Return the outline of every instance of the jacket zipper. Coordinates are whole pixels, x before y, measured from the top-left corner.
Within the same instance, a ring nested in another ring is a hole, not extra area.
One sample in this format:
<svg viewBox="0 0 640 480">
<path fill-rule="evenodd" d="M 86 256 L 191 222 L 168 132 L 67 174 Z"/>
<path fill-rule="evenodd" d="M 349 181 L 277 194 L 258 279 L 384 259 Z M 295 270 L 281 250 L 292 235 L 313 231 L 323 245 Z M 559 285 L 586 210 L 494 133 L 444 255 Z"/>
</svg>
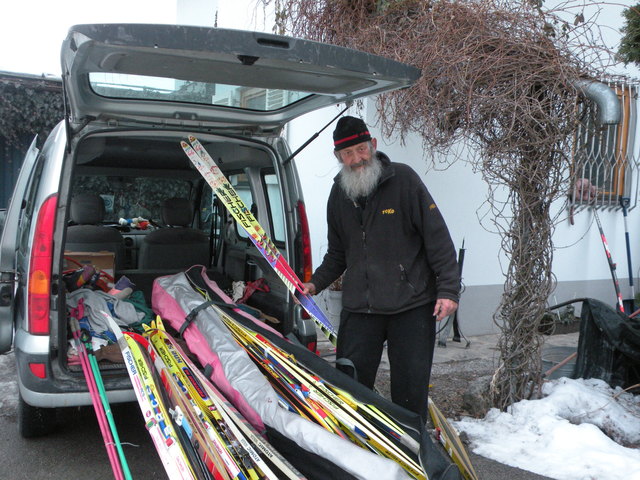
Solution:
<svg viewBox="0 0 640 480">
<path fill-rule="evenodd" d="M 365 264 L 364 274 L 365 280 L 365 296 L 367 308 L 368 313 L 371 313 L 371 307 L 369 299 L 369 293 L 368 272 L 367 268 L 368 264 L 367 259 L 366 237 L 366 233 L 362 224 L 362 233 L 363 251 L 365 260 L 364 264 Z"/>
<path fill-rule="evenodd" d="M 367 314 L 372 312 L 370 301 L 370 292 L 368 280 L 367 259 L 367 254 L 366 233 L 364 225 L 365 222 L 364 217 L 364 209 L 355 201 L 353 201 L 354 206 L 359 217 L 362 234 L 362 245 L 364 260 L 364 266 L 365 298 L 365 303 L 367 306 Z"/>
</svg>

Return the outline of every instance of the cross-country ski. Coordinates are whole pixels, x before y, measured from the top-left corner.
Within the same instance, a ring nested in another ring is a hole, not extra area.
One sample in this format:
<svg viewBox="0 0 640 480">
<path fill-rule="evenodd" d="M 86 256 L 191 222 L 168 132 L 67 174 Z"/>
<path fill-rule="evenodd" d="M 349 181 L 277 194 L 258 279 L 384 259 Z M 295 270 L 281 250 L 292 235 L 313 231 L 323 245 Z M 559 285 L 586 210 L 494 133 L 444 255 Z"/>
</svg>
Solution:
<svg viewBox="0 0 640 480">
<path fill-rule="evenodd" d="M 301 282 L 286 260 L 280 253 L 274 244 L 246 206 L 231 184 L 195 136 L 189 136 L 189 142 L 182 141 L 181 146 L 188 157 L 214 191 L 237 222 L 248 234 L 252 242 L 290 291 L 316 322 L 321 330 L 335 346 L 337 339 L 337 333 L 333 326 L 311 297 L 310 295 L 303 293 L 303 287 Z"/>
</svg>

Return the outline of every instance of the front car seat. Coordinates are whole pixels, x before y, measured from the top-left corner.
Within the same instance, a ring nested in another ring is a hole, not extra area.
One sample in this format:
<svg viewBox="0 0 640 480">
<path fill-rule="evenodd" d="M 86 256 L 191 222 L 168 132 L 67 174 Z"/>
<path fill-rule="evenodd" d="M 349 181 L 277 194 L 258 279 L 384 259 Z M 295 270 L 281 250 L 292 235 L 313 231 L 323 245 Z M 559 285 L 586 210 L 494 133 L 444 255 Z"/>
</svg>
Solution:
<svg viewBox="0 0 640 480">
<path fill-rule="evenodd" d="M 73 224 L 67 227 L 66 236 L 65 251 L 82 252 L 110 251 L 115 253 L 115 267 L 118 271 L 123 268 L 124 258 L 124 244 L 122 235 L 117 229 L 101 225 L 105 216 L 105 207 L 103 199 L 98 194 L 88 193 L 82 193 L 74 196 L 71 201 L 70 208 L 70 218 Z"/>
<path fill-rule="evenodd" d="M 204 232 L 190 227 L 194 213 L 192 203 L 186 198 L 170 198 L 164 202 L 162 210 L 163 222 L 167 227 L 148 233 L 141 245 L 138 260 L 138 269 L 178 269 L 187 268 L 193 265 L 209 265 L 209 238 Z"/>
</svg>

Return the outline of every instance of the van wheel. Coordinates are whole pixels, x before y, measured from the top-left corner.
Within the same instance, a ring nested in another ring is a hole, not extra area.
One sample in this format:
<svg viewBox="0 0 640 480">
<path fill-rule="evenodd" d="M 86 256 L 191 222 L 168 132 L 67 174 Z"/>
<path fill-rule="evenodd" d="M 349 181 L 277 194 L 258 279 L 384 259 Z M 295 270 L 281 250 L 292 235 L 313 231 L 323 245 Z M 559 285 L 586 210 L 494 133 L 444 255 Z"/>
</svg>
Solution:
<svg viewBox="0 0 640 480">
<path fill-rule="evenodd" d="M 53 432 L 57 424 L 57 412 L 55 408 L 45 408 L 35 407 L 27 404 L 19 394 L 18 411 L 18 428 L 20 435 L 24 438 L 30 438 L 43 436 Z"/>
</svg>

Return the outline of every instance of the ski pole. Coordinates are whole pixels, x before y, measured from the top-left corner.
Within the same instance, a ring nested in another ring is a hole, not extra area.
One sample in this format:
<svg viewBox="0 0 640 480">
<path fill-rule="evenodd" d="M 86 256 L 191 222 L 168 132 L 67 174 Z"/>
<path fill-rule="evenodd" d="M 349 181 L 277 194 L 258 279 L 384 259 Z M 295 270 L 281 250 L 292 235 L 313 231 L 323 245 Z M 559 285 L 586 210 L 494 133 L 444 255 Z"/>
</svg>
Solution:
<svg viewBox="0 0 640 480">
<path fill-rule="evenodd" d="M 629 283 L 631 294 L 632 302 L 635 308 L 635 294 L 633 272 L 632 265 L 630 244 L 630 240 L 627 217 L 628 209 L 631 200 L 627 197 L 620 197 L 620 204 L 622 208 L 624 221 L 625 233 L 625 237 L 627 257 L 627 262 L 629 279 Z M 631 310 L 635 310 L 632 307 Z"/>
<path fill-rule="evenodd" d="M 95 356 L 90 341 L 90 337 L 84 332 L 80 332 L 80 340 L 85 342 L 85 347 L 92 370 L 103 408 L 105 413 L 118 455 L 125 479 L 132 480 L 132 476 L 121 444 L 110 405 L 102 379 L 97 360 Z"/>
<path fill-rule="evenodd" d="M 460 307 L 459 305 L 454 313 L 453 320 L 453 330 L 454 332 L 452 340 L 455 342 L 461 342 L 461 337 L 466 340 L 466 344 L 465 348 L 469 348 L 471 343 L 464 335 L 461 330 L 459 324 L 459 315 Z M 460 280 L 460 295 L 464 289 L 462 281 L 462 277 L 464 261 L 465 256 L 464 239 L 463 240 L 462 245 L 459 251 L 458 260 Z"/>
<path fill-rule="evenodd" d="M 72 333 L 76 346 L 91 398 L 105 446 L 115 479 L 120 480 L 124 479 L 122 470 L 107 423 L 104 411 L 102 407 L 97 389 L 90 365 L 88 355 L 84 345 L 80 339 L 80 328 L 77 319 L 72 317 L 69 322 Z"/>
<path fill-rule="evenodd" d="M 597 225 L 606 255 L 612 277 L 615 292 L 617 301 L 617 306 L 619 311 L 624 314 L 624 309 L 622 297 L 616 272 L 616 266 L 612 259 L 612 257 L 608 245 L 596 207 L 594 207 L 593 210 Z"/>
</svg>

